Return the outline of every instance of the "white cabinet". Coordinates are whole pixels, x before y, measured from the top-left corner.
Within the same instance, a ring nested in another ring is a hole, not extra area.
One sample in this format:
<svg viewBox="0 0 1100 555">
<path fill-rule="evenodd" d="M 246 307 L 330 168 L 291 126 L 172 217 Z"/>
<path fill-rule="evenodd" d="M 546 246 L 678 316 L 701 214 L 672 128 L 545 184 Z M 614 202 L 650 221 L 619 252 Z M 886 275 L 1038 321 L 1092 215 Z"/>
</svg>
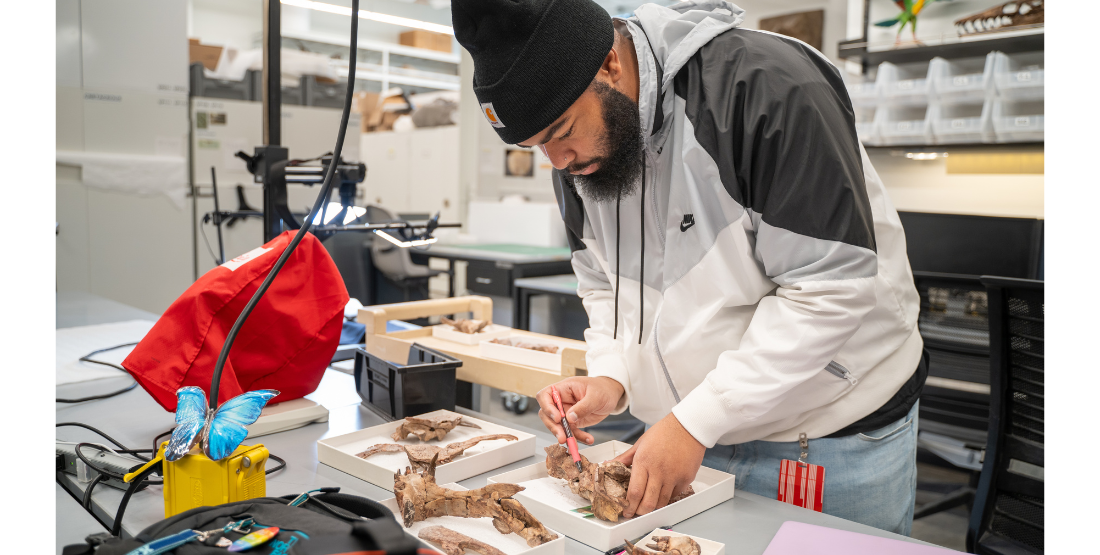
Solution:
<svg viewBox="0 0 1100 555">
<path fill-rule="evenodd" d="M 141 0 L 83 0 L 80 4 L 81 50 L 82 58 L 83 88 L 107 91 L 129 90 L 150 93 L 174 93 L 186 95 L 188 86 L 187 0 L 160 0 L 153 2 Z"/>
<path fill-rule="evenodd" d="M 366 202 L 381 206 L 394 213 L 434 214 L 440 212 L 442 221 L 459 222 L 459 126 L 444 126 L 433 128 L 416 129 L 410 132 L 379 132 L 362 134 L 360 142 L 361 157 L 368 167 L 364 198 Z"/>
</svg>

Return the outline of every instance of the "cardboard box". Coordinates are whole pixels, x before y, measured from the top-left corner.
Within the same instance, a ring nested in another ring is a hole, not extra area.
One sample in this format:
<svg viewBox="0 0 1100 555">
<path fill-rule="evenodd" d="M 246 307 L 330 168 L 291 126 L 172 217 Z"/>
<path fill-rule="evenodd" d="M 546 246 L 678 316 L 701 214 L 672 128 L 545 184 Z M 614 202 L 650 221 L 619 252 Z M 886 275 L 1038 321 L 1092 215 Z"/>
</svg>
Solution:
<svg viewBox="0 0 1100 555">
<path fill-rule="evenodd" d="M 549 528 L 565 531 L 568 536 L 580 542 L 600 550 L 608 550 L 623 543 L 623 539 L 639 537 L 659 526 L 673 525 L 733 498 L 735 479 L 733 475 L 702 466 L 692 484 L 695 493 L 691 496 L 652 512 L 615 523 L 583 516 L 566 508 L 567 503 L 577 508 L 591 504 L 570 491 L 565 481 L 549 477 L 544 462 L 539 463 L 488 478 L 488 483 L 511 483 L 528 488 L 514 496 L 527 510 Z M 589 461 L 600 462 L 611 459 L 627 451 L 632 446 L 615 440 L 580 450 Z"/>
<path fill-rule="evenodd" d="M 436 467 L 437 483 L 457 482 L 536 455 L 535 436 L 530 434 L 464 415 L 462 420 L 480 425 L 481 429 L 460 426 L 451 431 L 441 440 L 427 442 L 432 445 L 442 446 L 484 435 L 501 434 L 511 434 L 519 439 L 514 441 L 498 440 L 482 442 L 470 448 L 451 462 Z M 393 491 L 394 472 L 410 465 L 407 456 L 404 452 L 376 454 L 366 459 L 358 458 L 357 454 L 376 444 L 395 443 L 390 436 L 396 429 L 401 421 L 396 421 L 317 441 L 317 455 L 320 462 L 388 490 Z M 411 435 L 397 443 L 408 445 L 417 445 L 426 443 Z M 458 415 L 449 411 L 439 410 L 420 416 L 428 416 L 440 414 Z"/>
<path fill-rule="evenodd" d="M 447 34 L 437 33 L 424 30 L 410 30 L 399 35 L 399 43 L 402 45 L 450 53 L 452 50 L 452 36 Z"/>
<path fill-rule="evenodd" d="M 361 132 L 365 133 L 369 131 L 369 126 L 372 114 L 379 109 L 379 93 L 360 91 L 355 93 L 355 111 L 359 113 L 361 117 Z"/>
<path fill-rule="evenodd" d="M 405 532 L 413 537 L 417 537 L 417 541 L 435 551 L 440 551 L 440 546 L 419 539 L 418 534 L 422 529 L 432 526 L 441 526 L 466 535 L 498 549 L 507 555 L 564 555 L 565 535 L 547 527 L 552 532 L 558 535 L 556 539 L 536 547 L 529 547 L 523 538 L 515 534 L 502 534 L 493 526 L 491 517 L 467 518 L 452 516 L 444 516 L 413 523 Z M 380 502 L 398 516 L 399 522 L 402 511 L 398 506 L 395 498 L 390 498 Z M 468 489 L 456 483 L 439 484 L 447 489 L 462 491 Z M 712 555 L 705 552 L 701 555 Z"/>
<path fill-rule="evenodd" d="M 200 43 L 199 39 L 190 38 L 189 41 L 189 52 L 190 58 L 189 65 L 197 62 L 201 62 L 205 68 L 212 71 L 216 70 L 223 48 L 220 46 L 204 45 Z"/>
</svg>

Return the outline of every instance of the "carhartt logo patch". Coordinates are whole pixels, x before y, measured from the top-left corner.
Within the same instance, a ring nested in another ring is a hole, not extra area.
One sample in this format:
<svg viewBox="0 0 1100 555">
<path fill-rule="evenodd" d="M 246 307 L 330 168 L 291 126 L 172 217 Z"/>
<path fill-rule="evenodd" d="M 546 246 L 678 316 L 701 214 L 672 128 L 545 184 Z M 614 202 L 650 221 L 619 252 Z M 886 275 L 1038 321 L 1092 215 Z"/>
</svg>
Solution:
<svg viewBox="0 0 1100 555">
<path fill-rule="evenodd" d="M 680 224 L 680 228 L 681 232 L 685 232 L 691 227 L 696 224 L 693 215 L 689 213 L 690 214 L 685 214 Z"/>
<path fill-rule="evenodd" d="M 495 128 L 504 128 L 505 126 L 500 120 L 491 102 L 483 103 L 480 106 L 485 116 L 491 125 Z"/>
</svg>

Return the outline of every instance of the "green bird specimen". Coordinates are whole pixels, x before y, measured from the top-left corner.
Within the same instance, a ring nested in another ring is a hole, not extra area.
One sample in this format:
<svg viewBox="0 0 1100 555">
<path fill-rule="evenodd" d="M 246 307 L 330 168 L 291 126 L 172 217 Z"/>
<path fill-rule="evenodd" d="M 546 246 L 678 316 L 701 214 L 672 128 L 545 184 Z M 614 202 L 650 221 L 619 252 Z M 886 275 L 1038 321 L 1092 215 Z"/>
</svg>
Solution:
<svg viewBox="0 0 1100 555">
<path fill-rule="evenodd" d="M 910 24 L 914 42 L 920 42 L 916 37 L 916 33 L 917 17 L 926 5 L 938 0 L 925 1 L 927 0 L 895 0 L 895 4 L 903 11 L 898 16 L 892 19 L 876 22 L 874 25 L 881 27 L 888 28 L 900 24 L 896 41 L 896 43 L 900 43 L 900 37 L 906 26 Z"/>
</svg>

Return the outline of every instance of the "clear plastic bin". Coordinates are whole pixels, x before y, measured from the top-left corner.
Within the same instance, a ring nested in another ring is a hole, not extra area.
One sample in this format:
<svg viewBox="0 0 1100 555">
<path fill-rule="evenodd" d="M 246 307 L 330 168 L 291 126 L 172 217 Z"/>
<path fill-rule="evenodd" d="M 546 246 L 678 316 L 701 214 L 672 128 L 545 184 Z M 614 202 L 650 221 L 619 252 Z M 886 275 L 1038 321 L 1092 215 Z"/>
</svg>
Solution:
<svg viewBox="0 0 1100 555">
<path fill-rule="evenodd" d="M 984 57 L 968 58 L 949 60 L 937 57 L 932 59 L 929 70 L 932 82 L 933 94 L 940 103 L 951 104 L 967 103 L 972 104 L 982 104 L 993 92 L 993 52 Z"/>
<path fill-rule="evenodd" d="M 876 116 L 876 120 L 880 143 L 884 145 L 918 145 L 931 144 L 933 138 L 928 120 L 929 109 L 925 107 L 900 107 L 880 108 Z"/>
<path fill-rule="evenodd" d="M 878 104 L 878 94 L 877 87 L 875 82 L 848 82 L 846 84 L 849 96 L 854 107 L 872 107 Z"/>
<path fill-rule="evenodd" d="M 934 139 L 937 144 L 955 144 L 991 142 L 994 138 L 987 111 L 988 104 L 958 104 L 954 105 L 933 105 L 930 109 L 929 121 L 931 122 Z"/>
<path fill-rule="evenodd" d="M 868 145 L 876 145 L 880 141 L 874 119 L 876 109 L 872 107 L 857 107 L 854 108 L 855 116 L 855 126 L 858 137 L 863 144 Z"/>
<path fill-rule="evenodd" d="M 1015 102 L 999 100 L 993 102 L 991 119 L 997 142 L 1021 142 L 1044 141 L 1044 106 L 1042 101 L 1035 101 Z"/>
<path fill-rule="evenodd" d="M 897 65 L 888 62 L 884 62 L 879 66 L 877 82 L 880 92 L 881 102 L 896 106 L 913 106 L 928 105 L 930 97 L 929 62 L 922 62 Z"/>
<path fill-rule="evenodd" d="M 998 96 L 1003 99 L 1021 101 L 1042 99 L 1044 95 L 1044 52 L 1023 53 L 1007 55 L 999 52 L 993 52 L 994 64 L 993 76 Z"/>
</svg>

